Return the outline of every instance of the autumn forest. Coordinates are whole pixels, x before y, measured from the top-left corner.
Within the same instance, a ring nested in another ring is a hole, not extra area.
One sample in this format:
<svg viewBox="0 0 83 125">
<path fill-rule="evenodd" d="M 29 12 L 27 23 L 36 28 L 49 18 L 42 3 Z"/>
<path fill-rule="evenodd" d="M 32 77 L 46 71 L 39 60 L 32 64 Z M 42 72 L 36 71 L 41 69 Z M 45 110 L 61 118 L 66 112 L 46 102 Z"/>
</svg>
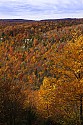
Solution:
<svg viewBox="0 0 83 125">
<path fill-rule="evenodd" d="M 0 125 L 83 125 L 83 19 L 68 19 L 44 20 L 38 21 L 14 19 L 15 20 L 0 20 Z"/>
</svg>

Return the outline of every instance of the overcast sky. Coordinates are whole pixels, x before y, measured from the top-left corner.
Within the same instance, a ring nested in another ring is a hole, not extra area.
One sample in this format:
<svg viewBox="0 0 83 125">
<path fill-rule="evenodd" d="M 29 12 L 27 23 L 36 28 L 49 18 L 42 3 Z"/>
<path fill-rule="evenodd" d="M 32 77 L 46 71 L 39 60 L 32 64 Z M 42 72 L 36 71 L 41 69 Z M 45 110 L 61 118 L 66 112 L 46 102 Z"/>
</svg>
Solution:
<svg viewBox="0 0 83 125">
<path fill-rule="evenodd" d="M 65 18 L 83 18 L 83 0 L 0 0 L 0 19 L 30 19 L 35 20 L 48 19 Z"/>
</svg>

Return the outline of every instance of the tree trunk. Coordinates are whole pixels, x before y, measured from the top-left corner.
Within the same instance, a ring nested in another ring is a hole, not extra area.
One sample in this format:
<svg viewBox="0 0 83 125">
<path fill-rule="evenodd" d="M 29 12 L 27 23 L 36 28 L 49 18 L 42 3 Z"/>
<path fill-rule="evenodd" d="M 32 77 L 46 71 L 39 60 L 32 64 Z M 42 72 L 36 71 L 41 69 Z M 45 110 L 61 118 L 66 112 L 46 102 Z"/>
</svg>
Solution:
<svg viewBox="0 0 83 125">
<path fill-rule="evenodd" d="M 80 124 L 83 125 L 83 121 L 82 112 L 82 94 L 80 97 Z"/>
</svg>

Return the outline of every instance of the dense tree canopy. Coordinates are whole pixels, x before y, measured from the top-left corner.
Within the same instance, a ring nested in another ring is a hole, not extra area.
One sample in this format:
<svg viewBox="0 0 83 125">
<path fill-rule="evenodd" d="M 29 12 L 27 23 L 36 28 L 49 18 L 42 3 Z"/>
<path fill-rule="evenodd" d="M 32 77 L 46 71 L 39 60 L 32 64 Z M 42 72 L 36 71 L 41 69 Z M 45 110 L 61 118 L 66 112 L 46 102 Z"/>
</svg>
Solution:
<svg viewBox="0 0 83 125">
<path fill-rule="evenodd" d="M 81 18 L 80 20 L 70 20 L 72 21 L 65 20 L 51 21 L 29 22 L 5 22 L 1 21 L 0 24 L 0 124 L 3 125 L 40 125 L 50 125 L 48 124 L 55 125 L 82 125 L 83 123 L 83 65 L 83 26 Z"/>
</svg>

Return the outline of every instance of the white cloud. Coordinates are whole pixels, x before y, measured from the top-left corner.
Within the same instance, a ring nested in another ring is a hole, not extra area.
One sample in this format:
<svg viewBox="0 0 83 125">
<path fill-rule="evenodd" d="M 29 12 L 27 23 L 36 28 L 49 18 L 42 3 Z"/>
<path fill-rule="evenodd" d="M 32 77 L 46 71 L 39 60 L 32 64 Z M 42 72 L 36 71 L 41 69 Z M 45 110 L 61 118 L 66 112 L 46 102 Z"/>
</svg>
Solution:
<svg viewBox="0 0 83 125">
<path fill-rule="evenodd" d="M 83 0 L 78 0 L 80 1 L 76 0 L 0 0 L 0 17 L 3 18 L 17 18 L 34 19 L 39 19 L 56 18 L 77 17 L 83 17 Z"/>
</svg>

